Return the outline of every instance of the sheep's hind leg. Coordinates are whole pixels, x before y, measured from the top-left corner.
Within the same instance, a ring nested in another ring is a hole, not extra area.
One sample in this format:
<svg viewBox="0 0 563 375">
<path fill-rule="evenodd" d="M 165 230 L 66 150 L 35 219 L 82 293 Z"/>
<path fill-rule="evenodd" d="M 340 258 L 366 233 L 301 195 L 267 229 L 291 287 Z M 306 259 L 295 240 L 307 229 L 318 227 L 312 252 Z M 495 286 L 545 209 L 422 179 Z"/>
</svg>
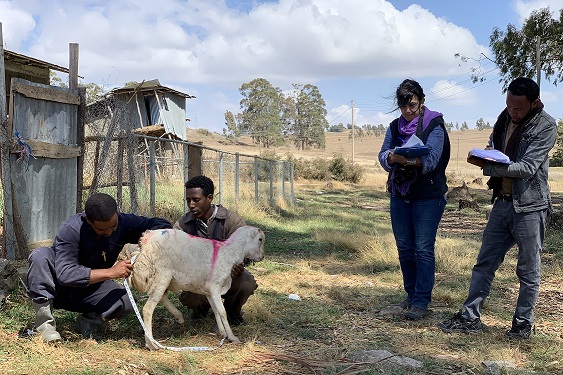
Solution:
<svg viewBox="0 0 563 375">
<path fill-rule="evenodd" d="M 207 297 L 210 304 L 214 313 L 219 331 L 222 336 L 228 338 L 232 342 L 236 343 L 240 343 L 240 340 L 236 337 L 232 331 L 228 322 L 227 315 L 219 293 L 213 293 L 213 292 L 209 295 Z"/>
<path fill-rule="evenodd" d="M 169 283 L 161 280 L 154 283 L 154 285 L 158 285 L 158 287 L 150 291 L 149 292 L 149 297 L 143 308 L 143 318 L 146 329 L 148 334 L 153 338 L 152 323 L 153 313 L 155 308 L 158 303 L 162 298 L 164 294 L 167 290 Z M 156 345 L 155 346 L 145 333 L 145 346 L 151 350 L 157 350 L 158 348 Z"/>
<path fill-rule="evenodd" d="M 175 318 L 178 323 L 183 324 L 184 322 L 183 314 L 171 303 L 168 297 L 168 291 L 163 294 L 163 295 L 160 301 L 165 307 Z"/>
</svg>

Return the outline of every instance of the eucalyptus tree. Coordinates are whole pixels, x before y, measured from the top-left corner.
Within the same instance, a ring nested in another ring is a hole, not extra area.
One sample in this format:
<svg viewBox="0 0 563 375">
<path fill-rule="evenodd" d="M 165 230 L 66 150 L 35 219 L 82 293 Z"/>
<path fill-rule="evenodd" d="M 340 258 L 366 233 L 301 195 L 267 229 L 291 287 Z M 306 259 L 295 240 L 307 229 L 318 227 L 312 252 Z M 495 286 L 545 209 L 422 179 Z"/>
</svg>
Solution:
<svg viewBox="0 0 563 375">
<path fill-rule="evenodd" d="M 547 80 L 555 85 L 563 80 L 563 9 L 559 9 L 559 19 L 554 19 L 553 14 L 547 7 L 538 10 L 534 10 L 524 22 L 521 29 L 517 29 L 514 25 L 509 24 L 504 32 L 496 27 L 489 38 L 492 51 L 494 55 L 494 61 L 500 70 L 501 81 L 505 90 L 513 79 L 521 76 L 531 78 L 542 77 L 537 73 L 541 70 Z"/>
<path fill-rule="evenodd" d="M 271 85 L 270 82 L 263 78 L 258 78 L 247 83 L 243 83 L 239 90 L 243 98 L 240 102 L 240 107 L 242 111 L 240 118 L 240 129 L 247 132 L 252 138 L 254 143 L 267 147 L 274 146 L 282 144 L 284 139 L 282 134 L 283 126 L 282 115 L 284 107 L 284 97 L 280 89 Z"/>
<path fill-rule="evenodd" d="M 294 84 L 293 86 L 296 93 L 295 102 L 296 114 L 293 132 L 295 146 L 299 149 L 304 149 L 310 147 L 325 148 L 325 130 L 330 127 L 326 118 L 327 113 L 326 104 L 317 86 L 310 84 L 300 85 L 302 84 Z"/>
</svg>

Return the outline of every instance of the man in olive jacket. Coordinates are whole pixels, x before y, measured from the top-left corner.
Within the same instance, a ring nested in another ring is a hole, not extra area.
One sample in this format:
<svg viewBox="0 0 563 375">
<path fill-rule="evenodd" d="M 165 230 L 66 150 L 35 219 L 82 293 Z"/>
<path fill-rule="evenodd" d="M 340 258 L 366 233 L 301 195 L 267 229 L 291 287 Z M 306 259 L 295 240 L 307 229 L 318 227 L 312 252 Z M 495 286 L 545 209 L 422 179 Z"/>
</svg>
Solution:
<svg viewBox="0 0 563 375">
<path fill-rule="evenodd" d="M 235 212 L 231 211 L 220 205 L 212 204 L 214 193 L 214 185 L 212 180 L 205 176 L 195 176 L 186 182 L 185 186 L 186 192 L 186 199 L 189 210 L 174 225 L 174 229 L 180 229 L 189 234 L 200 237 L 223 241 L 230 237 L 235 230 L 247 224 Z M 242 307 L 258 286 L 254 278 L 245 268 L 243 263 L 234 266 L 231 273 L 232 277 L 231 287 L 223 297 L 225 310 L 230 324 L 236 326 L 244 324 Z M 194 311 L 192 317 L 196 319 L 207 316 L 210 306 L 206 296 L 185 291 L 179 297 L 181 303 Z"/>
</svg>

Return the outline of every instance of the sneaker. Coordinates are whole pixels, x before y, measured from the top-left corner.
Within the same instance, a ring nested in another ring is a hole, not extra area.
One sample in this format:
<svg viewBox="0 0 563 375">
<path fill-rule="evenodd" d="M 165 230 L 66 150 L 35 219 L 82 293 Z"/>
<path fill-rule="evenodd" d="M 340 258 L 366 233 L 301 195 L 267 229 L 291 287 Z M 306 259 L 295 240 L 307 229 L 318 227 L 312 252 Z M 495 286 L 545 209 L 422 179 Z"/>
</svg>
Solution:
<svg viewBox="0 0 563 375">
<path fill-rule="evenodd" d="M 203 319 L 207 317 L 209 312 L 209 308 L 196 308 L 198 309 L 194 309 L 192 313 L 191 319 L 195 320 L 199 320 Z"/>
<path fill-rule="evenodd" d="M 513 318 L 512 326 L 511 329 L 506 332 L 506 336 L 510 339 L 529 339 L 531 335 L 532 331 L 532 325 L 526 322 L 518 324 Z"/>
<path fill-rule="evenodd" d="M 84 338 L 94 338 L 104 328 L 106 324 L 104 320 L 99 314 L 92 312 L 79 315 L 76 320 L 76 325 L 78 330 Z"/>
<path fill-rule="evenodd" d="M 412 301 L 408 298 L 404 298 L 406 299 L 402 301 L 402 302 L 398 304 L 399 307 L 404 310 L 408 310 L 411 306 Z"/>
<path fill-rule="evenodd" d="M 483 330 L 483 325 L 480 319 L 470 320 L 464 318 L 461 311 L 460 311 L 451 318 L 437 324 L 437 327 L 441 329 L 444 332 L 449 333 L 453 332 L 472 333 L 470 334 L 481 333 Z"/>
<path fill-rule="evenodd" d="M 405 318 L 407 319 L 414 320 L 418 320 L 426 316 L 427 314 L 427 309 L 425 308 L 420 307 L 416 306 L 411 306 L 405 314 Z"/>
</svg>

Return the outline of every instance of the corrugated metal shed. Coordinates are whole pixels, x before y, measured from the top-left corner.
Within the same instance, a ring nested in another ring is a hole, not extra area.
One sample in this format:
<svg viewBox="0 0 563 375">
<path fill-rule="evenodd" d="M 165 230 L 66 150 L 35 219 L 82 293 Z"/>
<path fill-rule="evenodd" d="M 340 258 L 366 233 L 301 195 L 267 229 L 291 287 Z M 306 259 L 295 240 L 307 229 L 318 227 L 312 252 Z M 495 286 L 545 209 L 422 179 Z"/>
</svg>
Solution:
<svg viewBox="0 0 563 375">
<path fill-rule="evenodd" d="M 24 157 L 13 152 L 10 156 L 11 172 L 11 183 L 16 193 L 13 198 L 19 211 L 15 214 L 14 230 L 25 232 L 28 248 L 34 248 L 39 245 L 51 244 L 60 225 L 67 217 L 76 212 L 77 170 L 77 158 Z M 14 92 L 13 127 L 13 136 L 19 134 L 21 140 L 32 140 L 48 144 L 77 147 L 77 105 L 33 98 Z M 52 91 L 69 92 L 77 96 L 78 91 L 26 82 L 24 84 L 39 88 L 45 87 Z"/>
<path fill-rule="evenodd" d="M 127 86 L 112 90 L 109 94 L 114 96 L 121 102 L 129 103 L 130 116 L 136 129 L 159 124 L 163 125 L 166 133 L 173 134 L 183 140 L 187 140 L 186 131 L 186 105 L 185 100 L 196 97 L 164 86 L 163 86 L 155 79 L 133 86 Z"/>
</svg>

